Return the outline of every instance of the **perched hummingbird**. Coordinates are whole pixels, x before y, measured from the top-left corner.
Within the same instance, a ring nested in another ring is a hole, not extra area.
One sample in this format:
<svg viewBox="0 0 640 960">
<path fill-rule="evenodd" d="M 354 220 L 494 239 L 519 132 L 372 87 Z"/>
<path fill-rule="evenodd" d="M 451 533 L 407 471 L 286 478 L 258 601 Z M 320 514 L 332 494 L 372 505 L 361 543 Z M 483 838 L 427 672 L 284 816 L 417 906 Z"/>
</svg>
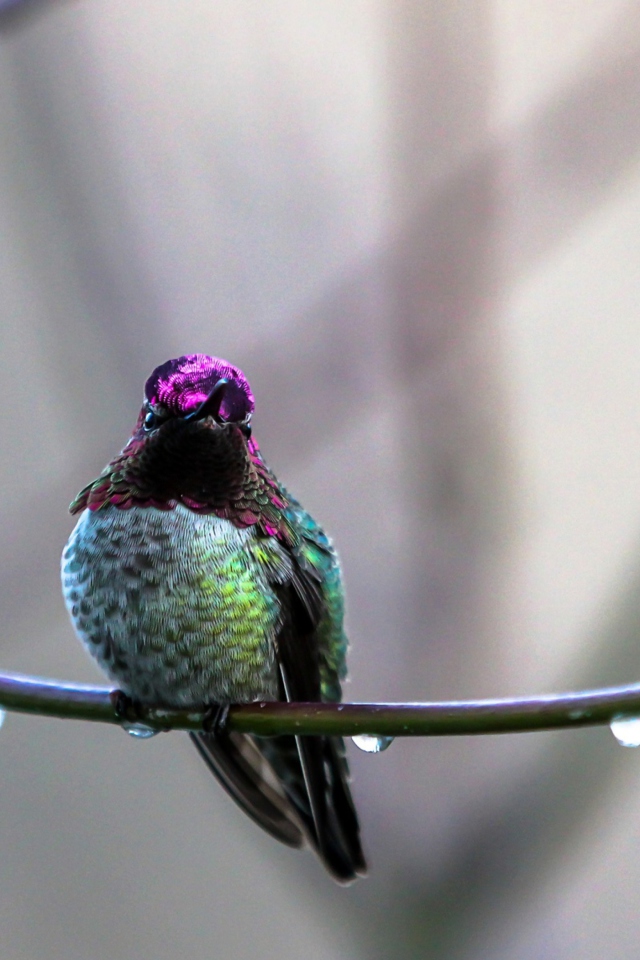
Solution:
<svg viewBox="0 0 640 960">
<path fill-rule="evenodd" d="M 332 544 L 318 524 L 282 486 L 264 462 L 250 429 L 255 397 L 240 369 L 218 358 L 195 354 L 170 360 L 155 369 L 146 383 L 144 401 L 133 434 L 121 453 L 72 501 L 70 513 L 81 514 L 62 555 L 63 594 L 78 636 L 103 669 L 128 697 L 141 705 L 192 708 L 258 700 L 339 701 L 348 643 L 343 628 L 343 594 L 339 564 Z M 350 793 L 343 739 L 329 736 L 259 738 L 220 727 L 190 736 L 211 770 L 241 808 L 276 839 L 296 848 L 308 841 L 335 880 L 346 883 L 366 873 L 356 812 Z"/>
</svg>

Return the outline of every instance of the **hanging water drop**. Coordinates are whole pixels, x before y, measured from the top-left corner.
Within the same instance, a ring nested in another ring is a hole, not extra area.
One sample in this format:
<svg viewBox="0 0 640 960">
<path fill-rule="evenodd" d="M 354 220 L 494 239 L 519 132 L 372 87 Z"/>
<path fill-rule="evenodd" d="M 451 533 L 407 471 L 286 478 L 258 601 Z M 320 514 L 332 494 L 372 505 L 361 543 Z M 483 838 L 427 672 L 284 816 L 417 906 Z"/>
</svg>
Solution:
<svg viewBox="0 0 640 960">
<path fill-rule="evenodd" d="M 0 728 L 1 728 L 5 720 L 7 711 L 1 708 L 0 709 Z"/>
<path fill-rule="evenodd" d="M 361 734 L 352 737 L 352 742 L 362 751 L 368 753 L 379 753 L 387 749 L 393 741 L 394 737 L 369 734 Z"/>
<path fill-rule="evenodd" d="M 122 728 L 131 736 L 138 739 L 147 739 L 152 737 L 159 733 L 160 731 L 141 723 L 129 722 L 122 722 Z"/>
<path fill-rule="evenodd" d="M 618 716 L 611 721 L 610 727 L 611 731 L 621 745 L 627 747 L 640 747 L 640 717 Z"/>
</svg>

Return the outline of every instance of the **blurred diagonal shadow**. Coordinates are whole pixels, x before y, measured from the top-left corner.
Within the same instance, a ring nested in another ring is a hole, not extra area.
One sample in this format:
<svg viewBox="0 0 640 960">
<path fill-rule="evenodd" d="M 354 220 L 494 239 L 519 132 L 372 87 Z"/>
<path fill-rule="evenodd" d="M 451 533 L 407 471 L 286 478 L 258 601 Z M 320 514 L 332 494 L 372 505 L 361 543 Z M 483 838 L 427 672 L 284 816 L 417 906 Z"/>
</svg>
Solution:
<svg viewBox="0 0 640 960">
<path fill-rule="evenodd" d="M 56 3 L 69 2 L 69 0 L 0 0 L 0 34 L 26 27 L 33 17 L 43 13 Z"/>
<path fill-rule="evenodd" d="M 139 367 L 140 344 L 161 340 L 161 308 L 147 272 L 126 190 L 122 186 L 122 172 L 104 111 L 90 42 L 82 43 L 82 20 L 77 31 L 70 28 L 70 4 L 65 0 L 33 0 L 34 13 L 59 4 L 67 15 L 40 19 L 2 39 L 3 65 L 13 101 L 16 170 L 15 187 L 24 211 L 25 235 L 22 250 L 43 290 L 43 298 L 55 322 L 57 336 L 50 339 L 49 348 L 64 380 L 71 365 L 83 372 L 89 362 L 84 334 L 87 328 L 101 339 L 100 362 L 92 371 L 93 384 L 107 378 L 113 391 L 109 403 L 135 409 L 146 368 Z M 32 3 L 25 0 L 14 9 L 8 7 L 6 17 L 31 18 Z"/>
<path fill-rule="evenodd" d="M 413 211 L 402 232 L 296 321 L 286 342 L 278 336 L 246 354 L 255 380 L 278 385 L 262 422 L 276 424 L 270 444 L 278 456 L 300 458 L 342 428 L 344 416 L 361 416 L 369 398 L 362 384 L 371 383 L 371 314 L 378 309 L 377 325 L 390 325 L 397 354 L 389 359 L 404 377 L 441 365 L 443 352 L 456 347 L 474 326 L 501 281 L 495 247 L 502 182 L 518 157 L 526 157 L 526 177 L 520 165 L 517 195 L 528 216 L 518 218 L 513 245 L 501 253 L 508 262 L 509 277 L 529 269 L 536 260 L 573 231 L 636 160 L 640 151 L 640 47 L 633 40 L 639 25 L 631 18 L 626 42 L 633 47 L 623 58 L 604 39 L 582 73 L 502 141 L 486 142 L 488 13 L 485 3 L 467 4 L 452 28 L 451 10 L 436 12 L 436 5 L 407 2 L 394 5 L 389 33 L 400 64 L 393 79 L 399 84 L 390 108 L 397 121 L 396 142 L 400 153 L 397 189 Z M 70 155 L 52 80 L 63 69 L 72 75 L 74 90 L 90 90 L 93 82 L 90 59 L 64 36 L 39 36 L 21 43 L 13 60 L 13 85 L 33 148 L 59 206 L 58 219 L 74 230 L 78 267 L 103 336 L 104 353 L 117 355 L 117 368 L 138 386 L 140 371 L 132 369 L 132 330 L 138 339 L 161 334 L 153 320 L 159 313 L 136 250 L 129 241 L 118 252 L 106 250 L 96 222 L 90 190 L 78 191 L 77 158 Z M 109 164 L 109 131 L 96 129 L 101 168 Z M 124 228 L 129 216 L 111 187 L 108 205 L 116 210 Z M 459 159 L 458 141 L 480 142 L 468 160 Z M 429 172 L 443 163 L 451 172 L 431 183 Z M 328 401 L 330 415 L 317 418 L 317 396 Z M 474 36 L 473 53 L 466 42 Z M 517 218 L 517 208 L 505 212 Z"/>
<path fill-rule="evenodd" d="M 493 334 L 489 306 L 501 284 L 514 281 L 580 225 L 640 156 L 640 53 L 635 36 L 635 49 L 621 57 L 615 52 L 600 60 L 596 49 L 583 75 L 559 92 L 504 142 L 496 142 L 460 165 L 420 207 L 392 248 L 384 252 L 367 277 L 383 274 L 388 282 L 389 323 L 395 324 L 395 356 L 390 364 L 404 388 L 415 395 L 415 419 L 405 445 L 405 459 L 415 480 L 409 513 L 416 518 L 414 541 L 407 543 L 408 569 L 415 572 L 405 597 L 413 612 L 407 619 L 454 635 L 453 660 L 462 664 L 461 652 L 475 639 L 457 619 L 457 609 L 479 605 L 487 540 L 481 517 L 501 498 L 506 477 L 500 467 L 500 448 L 506 439 L 492 423 L 476 441 L 478 458 L 499 468 L 482 472 L 488 486 L 474 501 L 455 495 L 456 481 L 472 448 L 468 445 L 476 410 L 487 384 L 495 389 L 499 373 L 495 359 L 480 357 L 475 376 L 460 379 L 454 404 L 462 426 L 460 448 L 442 452 L 442 429 L 425 427 L 439 412 L 428 392 L 419 393 L 420 378 L 434 378 L 447 359 L 460 354 L 477 333 L 489 343 Z M 372 923 L 369 899 L 361 927 L 372 932 L 368 957 L 469 957 L 491 954 L 486 942 L 586 829 L 590 814 L 609 789 L 624 759 L 604 732 L 584 731 L 551 737 L 546 757 L 517 786 L 506 783 L 498 800 L 471 822 L 452 849 L 449 868 L 433 885 L 398 865 L 393 889 L 385 892 L 384 912 L 378 923 Z M 601 652 L 583 676 L 581 687 L 620 682 L 637 675 L 637 639 L 640 634 L 639 569 L 597 645 Z M 512 240 L 496 265 L 500 179 L 525 159 L 523 186 L 511 186 L 517 202 L 501 214 L 516 221 L 505 233 Z M 440 526 L 434 538 L 450 550 L 449 562 L 431 561 L 425 547 L 428 518 L 449 513 L 449 526 Z M 441 490 L 449 496 L 449 503 L 426 502 L 430 470 L 443 464 Z M 321 375 L 305 366 L 303 362 L 289 365 L 302 384 Z M 423 636 L 422 648 L 431 665 L 440 654 Z M 461 528 L 454 520 L 466 512 L 477 520 Z M 322 311 L 338 323 L 339 302 Z M 344 395 L 342 410 L 355 409 L 356 397 Z M 410 772 L 406 770 L 402 789 L 411 790 Z M 399 626 L 398 636 L 411 635 Z"/>
<path fill-rule="evenodd" d="M 391 368 L 401 379 L 402 387 L 411 390 L 410 378 L 441 366 L 444 356 L 469 337 L 486 311 L 488 299 L 501 293 L 500 285 L 515 280 L 571 233 L 595 209 L 640 157 L 640 31 L 634 17 L 627 38 L 634 48 L 623 57 L 605 41 L 594 50 L 583 73 L 562 89 L 502 141 L 491 141 L 463 162 L 451 157 L 451 172 L 434 187 L 417 185 L 424 199 L 414 202 L 414 212 L 398 236 L 299 319 L 286 343 L 279 339 L 261 345 L 246 363 L 264 383 L 279 383 L 262 422 L 287 425 L 286 431 L 273 428 L 271 444 L 279 456 L 304 458 L 310 450 L 342 427 L 344 416 L 361 416 L 368 399 L 362 385 L 371 384 L 371 347 L 376 325 L 390 324 L 395 353 L 379 371 L 378 389 Z M 503 185 L 517 166 L 514 204 L 502 210 Z M 317 417 L 317 396 L 330 403 L 328 416 Z M 410 114 L 410 140 L 416 143 L 415 111 Z M 472 98 L 472 114 L 486 116 Z M 448 100 L 442 96 L 438 101 L 444 114 Z M 495 247 L 509 237 L 509 249 Z M 422 147 L 422 156 L 431 148 L 428 141 Z M 423 171 L 407 174 L 420 180 Z M 505 231 L 503 217 L 512 222 Z M 426 96 L 425 111 L 433 104 Z M 433 28 L 433 17 L 424 25 Z"/>
<path fill-rule="evenodd" d="M 385 912 L 384 922 L 376 926 L 369 956 L 384 958 L 392 955 L 405 960 L 433 955 L 446 960 L 491 955 L 506 917 L 516 915 L 519 908 L 569 850 L 577 847 L 595 809 L 603 802 L 604 795 L 615 787 L 617 776 L 628 769 L 628 754 L 617 748 L 608 730 L 586 730 L 551 734 L 530 734 L 548 738 L 549 744 L 543 760 L 532 767 L 518 784 L 505 784 L 503 793 L 487 808 L 479 811 L 460 837 L 446 871 L 433 883 L 425 885 L 424 878 L 414 875 L 398 876 L 397 900 Z M 577 681 L 575 689 L 628 682 L 639 674 L 640 600 L 640 561 L 629 575 L 609 620 L 598 633 L 597 653 Z"/>
</svg>

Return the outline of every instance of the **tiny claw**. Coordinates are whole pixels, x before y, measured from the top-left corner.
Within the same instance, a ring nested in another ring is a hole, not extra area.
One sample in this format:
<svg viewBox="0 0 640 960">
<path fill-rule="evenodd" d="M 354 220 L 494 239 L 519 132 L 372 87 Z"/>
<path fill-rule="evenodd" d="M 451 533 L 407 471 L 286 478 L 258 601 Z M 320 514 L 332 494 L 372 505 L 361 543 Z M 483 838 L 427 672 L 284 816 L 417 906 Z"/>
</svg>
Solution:
<svg viewBox="0 0 640 960">
<path fill-rule="evenodd" d="M 118 689 L 111 692 L 110 699 L 117 717 L 122 721 L 137 722 L 140 718 L 140 713 L 139 706 L 136 701 L 131 698 L 121 690 Z"/>
<path fill-rule="evenodd" d="M 204 732 L 214 735 L 224 732 L 228 719 L 230 705 L 227 703 L 217 703 L 209 706 L 205 714 L 203 725 Z"/>
</svg>

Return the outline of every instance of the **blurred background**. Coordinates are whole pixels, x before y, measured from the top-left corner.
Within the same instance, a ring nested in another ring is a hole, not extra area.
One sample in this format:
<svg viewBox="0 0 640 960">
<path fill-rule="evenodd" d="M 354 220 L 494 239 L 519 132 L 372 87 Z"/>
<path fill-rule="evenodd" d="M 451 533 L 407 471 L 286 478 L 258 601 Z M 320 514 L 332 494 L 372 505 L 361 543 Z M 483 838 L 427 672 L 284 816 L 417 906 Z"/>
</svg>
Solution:
<svg viewBox="0 0 640 960">
<path fill-rule="evenodd" d="M 66 505 L 124 444 L 138 412 L 145 377 L 164 359 L 195 350 L 220 355 L 245 369 L 257 396 L 256 433 L 269 464 L 333 535 L 343 558 L 352 646 L 346 699 L 433 699 L 522 695 L 640 679 L 640 267 L 640 5 L 622 0 L 321 0 L 153 0 L 45 0 L 0 16 L 0 549 L 1 669 L 97 683 L 102 677 L 74 638 L 59 591 L 59 554 L 73 523 Z M 9 715 L 0 734 L 0 924 L 3 960 L 167 960 L 175 956 L 322 960 L 438 957 L 447 960 L 629 960 L 640 938 L 640 754 L 619 748 L 607 729 L 494 737 L 398 741 L 381 756 L 350 755 L 372 876 L 346 890 L 334 887 L 311 856 L 293 853 L 270 840 L 225 797 L 182 734 L 139 743 L 110 727 Z"/>
</svg>

